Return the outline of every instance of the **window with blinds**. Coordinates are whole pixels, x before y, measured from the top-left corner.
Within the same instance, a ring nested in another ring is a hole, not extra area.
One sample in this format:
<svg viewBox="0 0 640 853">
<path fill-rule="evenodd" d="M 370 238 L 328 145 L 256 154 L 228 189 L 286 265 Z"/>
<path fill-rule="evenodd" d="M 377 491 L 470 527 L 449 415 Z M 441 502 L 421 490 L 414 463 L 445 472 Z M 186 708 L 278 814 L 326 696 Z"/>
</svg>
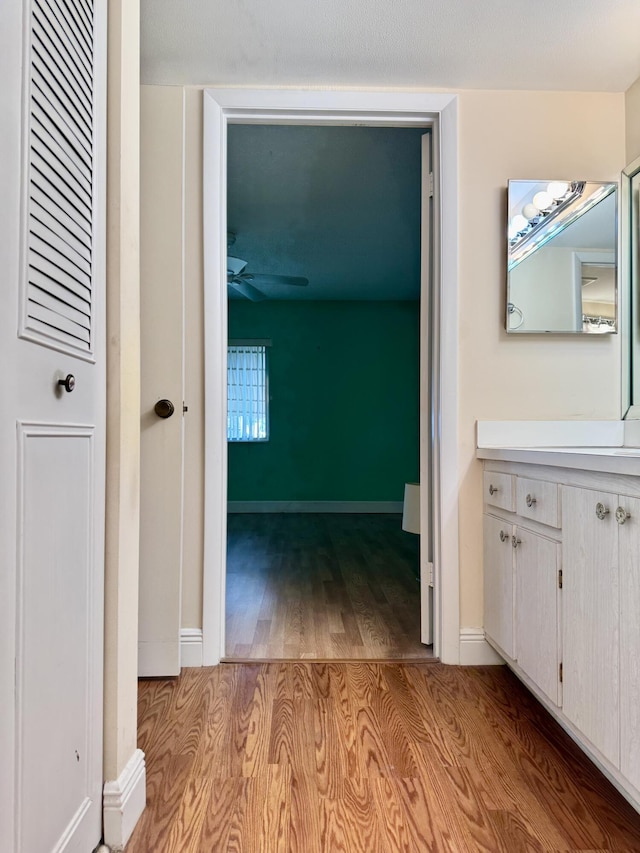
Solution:
<svg viewBox="0 0 640 853">
<path fill-rule="evenodd" d="M 27 277 L 23 316 L 24 331 L 57 347 L 90 354 L 92 350 L 93 151 L 93 74 L 94 21 L 92 0 L 31 0 L 30 90 L 29 101 Z"/>
<path fill-rule="evenodd" d="M 267 358 L 268 342 L 254 343 L 246 343 L 230 342 L 227 355 L 227 383 L 228 387 L 227 420 L 227 441 L 236 442 L 267 441 L 269 436 L 268 409 L 268 375 Z"/>
</svg>

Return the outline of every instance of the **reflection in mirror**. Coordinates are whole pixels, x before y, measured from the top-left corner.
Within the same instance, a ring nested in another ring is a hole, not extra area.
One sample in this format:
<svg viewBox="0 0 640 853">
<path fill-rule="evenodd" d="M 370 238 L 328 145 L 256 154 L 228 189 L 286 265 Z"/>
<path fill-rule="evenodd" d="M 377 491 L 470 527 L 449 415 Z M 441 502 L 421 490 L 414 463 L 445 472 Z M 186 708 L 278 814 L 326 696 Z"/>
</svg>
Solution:
<svg viewBox="0 0 640 853">
<path fill-rule="evenodd" d="M 616 184 L 584 181 L 519 181 L 509 181 L 508 192 L 509 217 L 508 244 L 507 331 L 517 333 L 576 333 L 599 334 L 617 332 L 616 199 Z"/>
<path fill-rule="evenodd" d="M 622 324 L 623 338 L 623 360 L 622 383 L 623 414 L 628 418 L 640 419 L 640 413 L 640 252 L 640 157 L 626 167 L 622 173 L 620 216 L 621 228 L 621 280 L 626 290 L 623 304 L 626 314 L 626 322 Z"/>
</svg>

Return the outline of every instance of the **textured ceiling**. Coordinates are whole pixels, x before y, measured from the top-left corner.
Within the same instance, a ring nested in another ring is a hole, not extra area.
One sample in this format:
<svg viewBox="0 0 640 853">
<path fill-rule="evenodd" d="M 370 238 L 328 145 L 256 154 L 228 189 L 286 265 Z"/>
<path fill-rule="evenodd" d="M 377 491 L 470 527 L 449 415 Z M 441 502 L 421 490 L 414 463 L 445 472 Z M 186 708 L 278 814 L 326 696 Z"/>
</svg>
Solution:
<svg viewBox="0 0 640 853">
<path fill-rule="evenodd" d="M 270 286 L 263 289 L 271 299 L 297 299 L 402 300 L 419 298 L 420 268 L 420 194 L 421 140 L 424 130 L 415 128 L 230 125 L 228 129 L 228 227 L 237 236 L 229 253 L 248 262 L 246 272 L 308 277 L 309 287 Z"/>
<path fill-rule="evenodd" d="M 640 74 L 640 0 L 420 0 L 207 0 L 142 0 L 141 28 L 142 78 L 144 83 L 274 86 L 421 87 L 598 91 L 625 91 Z"/>
</svg>

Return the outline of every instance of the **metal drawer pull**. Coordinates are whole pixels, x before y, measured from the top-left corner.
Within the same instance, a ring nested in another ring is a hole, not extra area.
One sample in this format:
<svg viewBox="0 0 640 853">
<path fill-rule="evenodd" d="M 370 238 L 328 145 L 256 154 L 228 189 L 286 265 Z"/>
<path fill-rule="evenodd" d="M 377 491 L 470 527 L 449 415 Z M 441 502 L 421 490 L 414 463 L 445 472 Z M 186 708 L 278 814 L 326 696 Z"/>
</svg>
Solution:
<svg viewBox="0 0 640 853">
<path fill-rule="evenodd" d="M 499 491 L 498 487 L 494 486 L 491 484 L 490 483 L 489 490 L 489 494 L 492 495 L 498 492 Z"/>
<path fill-rule="evenodd" d="M 615 513 L 616 521 L 621 525 L 625 523 L 627 519 L 631 517 L 629 512 L 627 512 L 622 506 L 618 506 Z"/>
<path fill-rule="evenodd" d="M 605 507 L 603 503 L 599 502 L 596 505 L 595 512 L 598 519 L 603 520 L 607 514 L 611 511 L 606 507 Z"/>
<path fill-rule="evenodd" d="M 500 541 L 504 543 L 509 541 L 510 537 L 508 533 L 502 530 L 501 530 L 499 534 Z"/>
<path fill-rule="evenodd" d="M 521 540 L 514 535 L 513 535 L 511 540 L 513 549 L 514 548 L 515 550 L 521 542 Z"/>
<path fill-rule="evenodd" d="M 537 499 L 530 494 L 527 494 L 525 500 L 527 507 L 531 508 L 533 505 L 537 503 Z"/>
</svg>

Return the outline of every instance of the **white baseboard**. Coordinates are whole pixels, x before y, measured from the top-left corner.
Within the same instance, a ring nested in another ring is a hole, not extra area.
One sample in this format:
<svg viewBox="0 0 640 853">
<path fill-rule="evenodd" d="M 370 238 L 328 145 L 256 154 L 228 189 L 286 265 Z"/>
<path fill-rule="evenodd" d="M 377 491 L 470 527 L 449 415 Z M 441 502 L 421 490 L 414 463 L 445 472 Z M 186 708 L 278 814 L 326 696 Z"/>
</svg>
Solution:
<svg viewBox="0 0 640 853">
<path fill-rule="evenodd" d="M 177 640 L 157 641 L 138 641 L 138 677 L 167 677 L 180 675 L 180 646 Z"/>
<path fill-rule="evenodd" d="M 203 663 L 203 634 L 202 629 L 190 628 L 183 628 L 180 632 L 180 659 L 181 667 L 202 667 Z"/>
<path fill-rule="evenodd" d="M 105 782 L 103 792 L 103 817 L 104 841 L 113 853 L 123 850 L 133 831 L 146 805 L 146 771 L 144 754 L 140 749 L 136 749 L 117 780 Z"/>
<path fill-rule="evenodd" d="M 495 665 L 504 664 L 504 661 L 485 639 L 484 629 L 480 628 L 464 628 L 460 630 L 460 665 L 470 666 L 477 665 Z"/>
<path fill-rule="evenodd" d="M 227 508 L 227 513 L 351 513 L 355 514 L 380 513 L 402 513 L 403 507 L 403 501 L 228 501 Z"/>
</svg>

